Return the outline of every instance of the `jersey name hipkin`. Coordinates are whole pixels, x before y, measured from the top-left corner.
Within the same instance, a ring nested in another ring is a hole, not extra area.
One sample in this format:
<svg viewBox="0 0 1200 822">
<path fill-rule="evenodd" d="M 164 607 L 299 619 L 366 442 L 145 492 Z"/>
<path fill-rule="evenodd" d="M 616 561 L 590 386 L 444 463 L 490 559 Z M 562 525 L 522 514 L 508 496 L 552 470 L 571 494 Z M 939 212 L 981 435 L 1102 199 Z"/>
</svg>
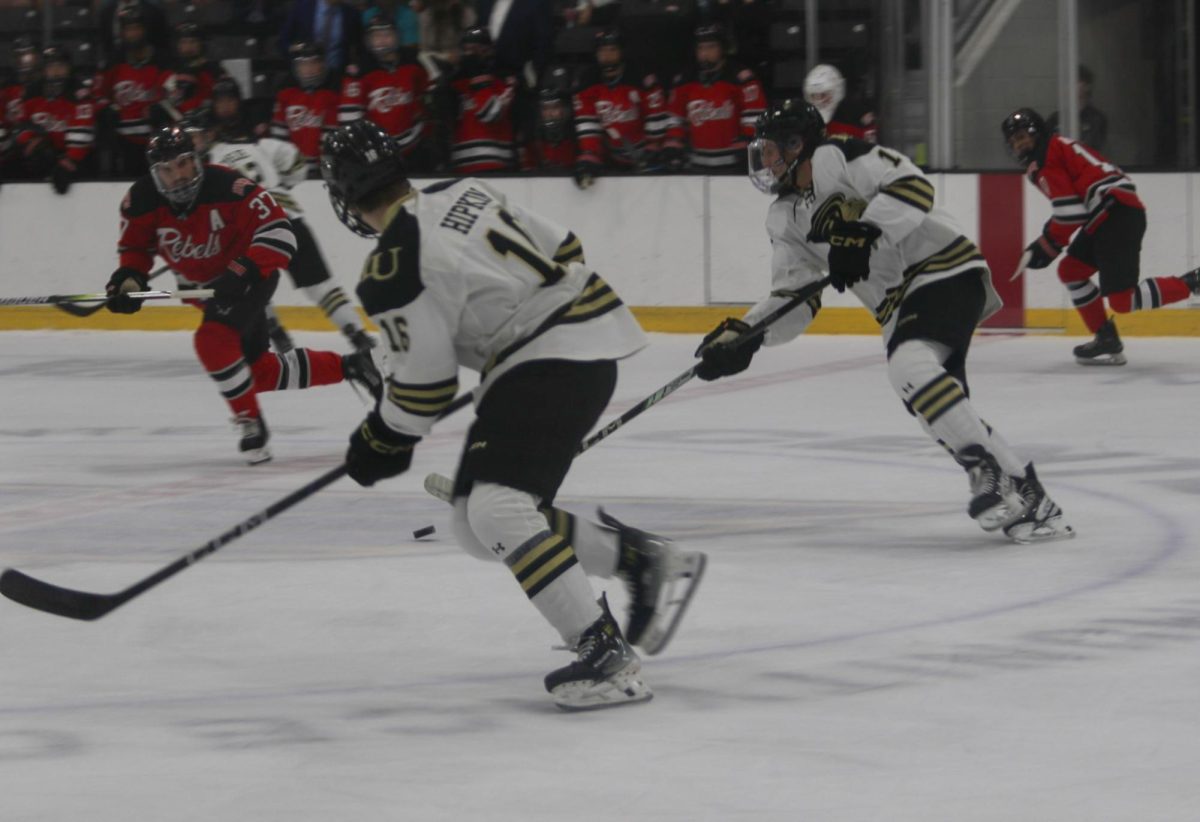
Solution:
<svg viewBox="0 0 1200 822">
<path fill-rule="evenodd" d="M 455 202 L 448 210 L 438 226 L 460 232 L 459 233 L 467 235 L 477 220 L 482 209 L 492 202 L 493 198 L 485 193 L 474 188 L 468 188 Z"/>
</svg>

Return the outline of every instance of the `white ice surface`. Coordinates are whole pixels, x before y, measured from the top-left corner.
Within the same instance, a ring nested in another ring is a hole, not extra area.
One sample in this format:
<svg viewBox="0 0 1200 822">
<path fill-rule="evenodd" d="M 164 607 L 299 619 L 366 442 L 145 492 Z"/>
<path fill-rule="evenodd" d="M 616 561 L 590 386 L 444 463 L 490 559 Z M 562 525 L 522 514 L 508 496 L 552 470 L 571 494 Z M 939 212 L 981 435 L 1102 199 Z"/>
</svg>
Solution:
<svg viewBox="0 0 1200 822">
<path fill-rule="evenodd" d="M 645 705 L 571 716 L 556 711 L 542 689 L 541 676 L 568 659 L 504 567 L 472 560 L 451 542 L 445 508 L 420 490 L 427 471 L 452 472 L 470 411 L 446 422 L 419 447 L 412 472 L 370 491 L 343 481 L 94 624 L 61 619 L 0 599 L 0 819 L 4 822 L 281 820 L 996 820 L 1195 820 L 1200 818 L 1200 458 L 1198 340 L 1128 340 L 1125 369 L 1083 369 L 1070 360 L 1071 338 L 978 337 L 970 365 L 975 405 L 1039 471 L 1079 532 L 1077 540 L 1023 547 L 983 533 L 965 516 L 966 479 L 946 454 L 926 439 L 889 389 L 876 337 L 812 337 L 762 352 L 744 377 L 685 387 L 578 460 L 559 502 L 582 514 L 603 502 L 622 518 L 709 552 L 709 573 L 673 645 L 644 666 L 656 699 Z M 276 461 L 253 469 L 240 465 L 226 407 L 193 357 L 186 333 L 4 333 L 0 337 L 0 562 L 62 585 L 115 591 L 184 554 L 335 464 L 363 407 L 345 385 L 264 397 Z M 687 367 L 696 338 L 656 336 L 648 350 L 626 363 L 609 418 Z M 313 347 L 339 347 L 337 335 L 298 335 Z M 414 542 L 411 531 L 435 523 L 436 538 Z"/>
</svg>

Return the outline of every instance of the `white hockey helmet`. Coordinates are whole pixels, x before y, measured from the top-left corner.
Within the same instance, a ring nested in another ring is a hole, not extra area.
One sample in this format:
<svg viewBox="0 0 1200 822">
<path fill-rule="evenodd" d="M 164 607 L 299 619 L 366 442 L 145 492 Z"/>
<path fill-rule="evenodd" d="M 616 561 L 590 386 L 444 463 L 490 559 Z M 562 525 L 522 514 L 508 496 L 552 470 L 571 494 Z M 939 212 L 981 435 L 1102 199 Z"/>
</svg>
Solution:
<svg viewBox="0 0 1200 822">
<path fill-rule="evenodd" d="M 828 123 L 835 109 L 845 97 L 845 80 L 839 69 L 827 64 L 818 64 L 806 76 L 804 84 L 804 96 L 806 101 L 814 105 L 820 112 L 824 120 Z"/>
</svg>

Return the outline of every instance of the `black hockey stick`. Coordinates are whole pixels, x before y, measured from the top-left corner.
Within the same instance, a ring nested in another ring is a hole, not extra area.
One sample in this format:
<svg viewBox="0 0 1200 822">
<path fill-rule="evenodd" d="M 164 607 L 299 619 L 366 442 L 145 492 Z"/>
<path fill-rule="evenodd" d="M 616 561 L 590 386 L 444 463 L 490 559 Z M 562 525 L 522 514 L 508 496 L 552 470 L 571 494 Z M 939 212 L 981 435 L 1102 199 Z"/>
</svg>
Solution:
<svg viewBox="0 0 1200 822">
<path fill-rule="evenodd" d="M 239 523 L 219 536 L 127 588 L 113 594 L 102 594 L 70 589 L 47 583 L 10 567 L 0 574 L 0 594 L 25 606 L 72 619 L 91 621 L 98 619 L 282 513 L 341 478 L 348 472 L 345 464 L 341 464 Z M 458 398 L 438 416 L 442 419 L 470 402 L 472 395 L 469 391 Z"/>
<path fill-rule="evenodd" d="M 597 444 L 631 420 L 663 400 L 695 377 L 699 363 L 685 371 L 626 411 L 583 442 L 576 454 L 581 454 Z M 779 319 L 821 292 L 830 283 L 829 276 L 807 285 L 794 292 L 790 299 L 757 322 L 730 344 L 736 348 L 764 334 L 769 327 Z"/>
<path fill-rule="evenodd" d="M 70 302 L 64 302 L 52 303 L 55 307 L 73 316 L 83 318 L 89 317 L 98 312 L 106 307 L 108 301 L 104 301 L 90 306 L 83 306 Z M 170 266 L 164 265 L 148 274 L 147 283 L 168 270 Z"/>
</svg>

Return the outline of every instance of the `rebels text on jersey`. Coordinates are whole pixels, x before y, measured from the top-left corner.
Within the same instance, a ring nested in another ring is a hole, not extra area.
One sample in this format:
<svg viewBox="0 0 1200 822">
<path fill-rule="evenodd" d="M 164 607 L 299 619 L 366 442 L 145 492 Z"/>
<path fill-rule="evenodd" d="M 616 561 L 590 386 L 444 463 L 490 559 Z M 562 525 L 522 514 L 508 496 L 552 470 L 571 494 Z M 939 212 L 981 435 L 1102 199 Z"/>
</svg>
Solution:
<svg viewBox="0 0 1200 822">
<path fill-rule="evenodd" d="M 276 96 L 270 131 L 272 138 L 293 141 L 307 161 L 315 162 L 320 155 L 320 141 L 325 132 L 336 128 L 338 120 L 339 92 L 327 84 L 312 91 L 306 91 L 298 86 L 289 86 L 280 90 Z"/>
<path fill-rule="evenodd" d="M 36 88 L 31 88 L 31 97 L 18 102 L 16 109 L 17 117 L 15 127 L 17 145 L 24 146 L 42 134 L 47 136 L 58 153 L 63 154 L 76 163 L 82 162 L 92 152 L 95 136 L 95 105 L 85 88 L 69 88 L 62 95 L 55 97 L 45 97 Z"/>
<path fill-rule="evenodd" d="M 657 151 L 670 123 L 665 94 L 654 75 L 646 75 L 638 86 L 623 79 L 611 84 L 598 78 L 574 95 L 575 125 L 581 161 L 601 165 L 608 162 L 620 167 L 632 167 L 641 151 Z"/>
<path fill-rule="evenodd" d="M 204 179 L 194 205 L 186 214 L 178 215 L 158 191 L 150 175 L 144 176 L 134 183 L 121 203 L 121 226 L 118 247 L 120 265 L 149 273 L 155 254 L 163 257 L 183 285 L 202 285 L 221 275 L 235 258 L 247 257 L 257 265 L 264 277 L 287 266 L 296 248 L 295 238 L 285 213 L 266 190 L 235 171 L 221 166 L 205 165 Z"/>
<path fill-rule="evenodd" d="M 583 265 L 582 246 L 574 234 L 538 215 L 506 202 L 504 196 L 476 178 L 465 178 L 437 184 L 410 194 L 392 207 L 377 246 L 365 265 L 357 291 L 361 303 L 381 329 L 390 349 L 388 389 L 379 411 L 391 429 L 422 437 L 457 394 L 459 365 L 481 372 L 477 404 L 500 376 L 520 363 L 548 359 L 581 361 L 614 360 L 631 355 L 645 345 L 645 336 L 628 308 L 600 276 Z"/>
<path fill-rule="evenodd" d="M 1139 209 L 1145 209 L 1133 184 L 1120 168 L 1110 162 L 1095 150 L 1076 141 L 1053 134 L 1049 140 L 1043 161 L 1031 163 L 1027 171 L 1029 178 L 1052 203 L 1052 215 L 1045 225 L 1043 233 L 1057 248 L 1065 246 L 1079 226 L 1091 231 L 1113 202 Z"/>
<path fill-rule="evenodd" d="M 348 70 L 343 81 L 338 119 L 342 125 L 365 117 L 378 125 L 395 138 L 405 154 L 410 153 L 420 141 L 425 114 L 424 97 L 430 85 L 427 71 L 417 62 L 399 63 L 390 70 L 382 66 L 369 67 L 360 77 L 353 67 Z"/>
<path fill-rule="evenodd" d="M 162 80 L 169 72 L 153 60 L 138 64 L 119 62 L 99 75 L 95 96 L 117 112 L 116 131 L 123 139 L 138 143 L 148 142 L 151 129 L 149 107 L 162 99 Z"/>
<path fill-rule="evenodd" d="M 795 290 L 821 278 L 828 269 L 829 231 L 839 221 L 862 221 L 878 227 L 882 233 L 870 257 L 870 276 L 849 288 L 874 315 L 887 341 L 894 332 L 899 306 L 907 295 L 929 284 L 960 275 L 980 276 L 986 293 L 982 319 L 994 313 L 1001 305 L 982 255 L 945 210 L 934 205 L 934 188 L 919 168 L 902 154 L 853 138 L 837 137 L 818 147 L 812 158 L 812 184 L 802 192 L 790 192 L 777 198 L 768 210 L 767 227 L 772 246 L 772 294 L 752 308 L 743 320 L 754 323 L 787 301 Z M 787 342 L 805 330 L 821 305 L 818 298 L 784 316 L 769 328 L 763 340 L 768 346 Z"/>
<path fill-rule="evenodd" d="M 711 81 L 702 81 L 698 73 L 677 77 L 668 102 L 672 120 L 664 146 L 690 150 L 690 164 L 702 168 L 733 168 L 744 162 L 745 146 L 753 137 L 755 121 L 765 110 L 765 95 L 762 86 L 751 71 L 727 62 Z"/>
</svg>

